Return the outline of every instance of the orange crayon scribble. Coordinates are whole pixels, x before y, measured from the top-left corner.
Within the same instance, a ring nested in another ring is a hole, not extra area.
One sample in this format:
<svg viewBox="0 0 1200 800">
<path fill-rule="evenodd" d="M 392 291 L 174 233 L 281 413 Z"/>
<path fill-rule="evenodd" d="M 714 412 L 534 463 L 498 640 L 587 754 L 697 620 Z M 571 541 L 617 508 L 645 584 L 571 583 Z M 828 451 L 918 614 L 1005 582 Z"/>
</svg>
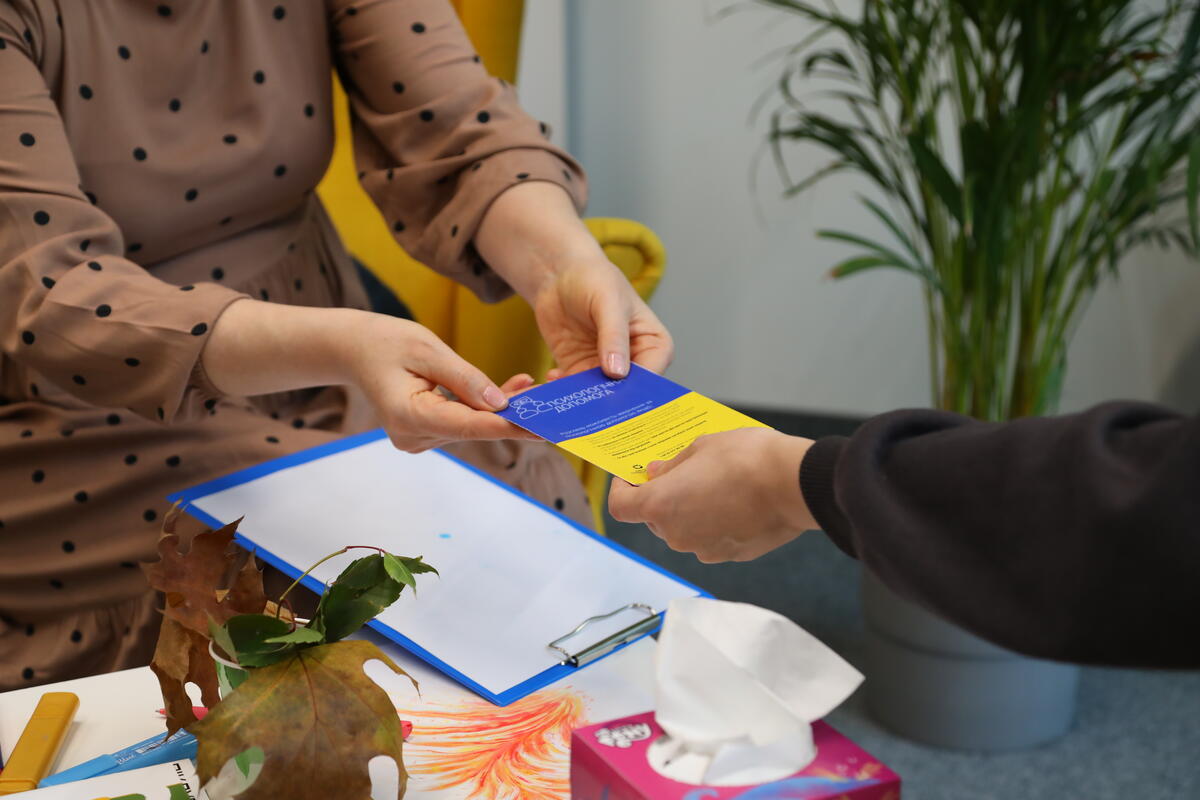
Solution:
<svg viewBox="0 0 1200 800">
<path fill-rule="evenodd" d="M 432 791 L 465 786 L 472 796 L 492 800 L 566 800 L 569 796 L 569 743 L 572 730 L 585 724 L 586 706 L 583 696 L 568 689 L 541 690 L 503 708 L 481 700 L 448 705 L 429 704 L 417 709 L 397 708 L 402 717 L 414 721 L 414 731 L 405 747 L 405 765 L 411 774 L 433 779 Z"/>
</svg>

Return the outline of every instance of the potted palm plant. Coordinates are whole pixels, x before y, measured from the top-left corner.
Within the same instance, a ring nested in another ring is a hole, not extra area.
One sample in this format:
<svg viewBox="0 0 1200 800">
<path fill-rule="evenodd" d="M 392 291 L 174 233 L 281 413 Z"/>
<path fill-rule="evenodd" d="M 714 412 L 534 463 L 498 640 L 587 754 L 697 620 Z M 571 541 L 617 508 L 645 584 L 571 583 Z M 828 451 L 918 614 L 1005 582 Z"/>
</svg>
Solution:
<svg viewBox="0 0 1200 800">
<path fill-rule="evenodd" d="M 867 0 L 853 4 L 799 0 L 758 0 L 763 4 L 797 14 L 816 26 L 813 34 L 785 53 L 767 140 L 791 196 L 843 171 L 867 178 L 874 191 L 861 204 L 885 233 L 879 239 L 843 229 L 819 233 L 854 248 L 830 273 L 838 278 L 883 267 L 904 270 L 921 281 L 927 314 L 932 403 L 938 407 L 992 421 L 1056 411 L 1072 334 L 1098 284 L 1117 273 L 1126 252 L 1147 242 L 1197 255 L 1200 248 L 1197 202 L 1200 191 L 1200 8 L 1194 0 L 1057 0 Z M 1022 659 L 976 639 L 905 602 L 866 576 L 863 597 L 872 662 L 880 662 L 867 682 L 868 704 L 885 724 L 927 742 L 992 750 L 1049 740 L 1070 727 L 1077 674 L 1066 666 Z M 794 180 L 786 169 L 788 151 L 799 142 L 833 154 L 828 167 Z"/>
</svg>

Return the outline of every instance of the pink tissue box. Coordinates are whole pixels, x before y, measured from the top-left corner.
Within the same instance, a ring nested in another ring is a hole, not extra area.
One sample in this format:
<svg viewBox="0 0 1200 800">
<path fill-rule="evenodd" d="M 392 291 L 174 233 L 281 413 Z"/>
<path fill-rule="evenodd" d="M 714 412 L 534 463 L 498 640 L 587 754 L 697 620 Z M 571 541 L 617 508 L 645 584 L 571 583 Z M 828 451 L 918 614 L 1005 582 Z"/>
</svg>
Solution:
<svg viewBox="0 0 1200 800">
<path fill-rule="evenodd" d="M 572 736 L 570 781 L 573 800 L 722 800 L 727 797 L 745 800 L 844 800 L 900 800 L 900 778 L 886 766 L 824 722 L 813 723 L 814 740 L 818 755 L 811 764 L 788 778 L 756 786 L 704 787 L 677 782 L 659 774 L 648 764 L 647 753 L 651 743 L 663 735 L 652 711 L 575 730 Z"/>
</svg>

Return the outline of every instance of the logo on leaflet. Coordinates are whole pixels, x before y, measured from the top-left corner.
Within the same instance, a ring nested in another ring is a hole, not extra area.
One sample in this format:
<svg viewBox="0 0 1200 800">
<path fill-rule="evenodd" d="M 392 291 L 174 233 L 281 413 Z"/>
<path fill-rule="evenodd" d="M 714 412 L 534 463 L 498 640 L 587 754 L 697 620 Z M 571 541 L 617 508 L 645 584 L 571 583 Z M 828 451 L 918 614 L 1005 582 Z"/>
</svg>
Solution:
<svg viewBox="0 0 1200 800">
<path fill-rule="evenodd" d="M 552 406 L 548 403 L 528 397 L 521 396 L 514 399 L 510 402 L 510 406 L 517 414 L 520 419 L 525 420 L 530 419 L 540 414 L 548 412 L 552 410 Z"/>
<path fill-rule="evenodd" d="M 515 411 L 521 420 L 527 420 L 544 413 L 555 412 L 562 413 L 601 398 L 614 395 L 619 381 L 609 381 L 582 389 L 563 396 L 546 400 L 541 400 L 526 396 L 519 396 L 510 401 L 510 408 Z"/>
</svg>

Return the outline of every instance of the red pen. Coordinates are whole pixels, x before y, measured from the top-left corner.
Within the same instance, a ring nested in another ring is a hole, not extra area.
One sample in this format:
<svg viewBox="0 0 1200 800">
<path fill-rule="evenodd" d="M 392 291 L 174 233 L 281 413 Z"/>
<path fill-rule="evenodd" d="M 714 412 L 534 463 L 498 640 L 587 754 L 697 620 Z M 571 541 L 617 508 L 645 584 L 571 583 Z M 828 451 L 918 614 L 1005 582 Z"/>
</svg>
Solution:
<svg viewBox="0 0 1200 800">
<path fill-rule="evenodd" d="M 199 706 L 193 706 L 192 709 L 193 713 L 198 720 L 203 719 L 209 710 L 205 707 Z M 157 710 L 158 715 L 165 717 L 167 712 L 161 708 Z"/>
</svg>

